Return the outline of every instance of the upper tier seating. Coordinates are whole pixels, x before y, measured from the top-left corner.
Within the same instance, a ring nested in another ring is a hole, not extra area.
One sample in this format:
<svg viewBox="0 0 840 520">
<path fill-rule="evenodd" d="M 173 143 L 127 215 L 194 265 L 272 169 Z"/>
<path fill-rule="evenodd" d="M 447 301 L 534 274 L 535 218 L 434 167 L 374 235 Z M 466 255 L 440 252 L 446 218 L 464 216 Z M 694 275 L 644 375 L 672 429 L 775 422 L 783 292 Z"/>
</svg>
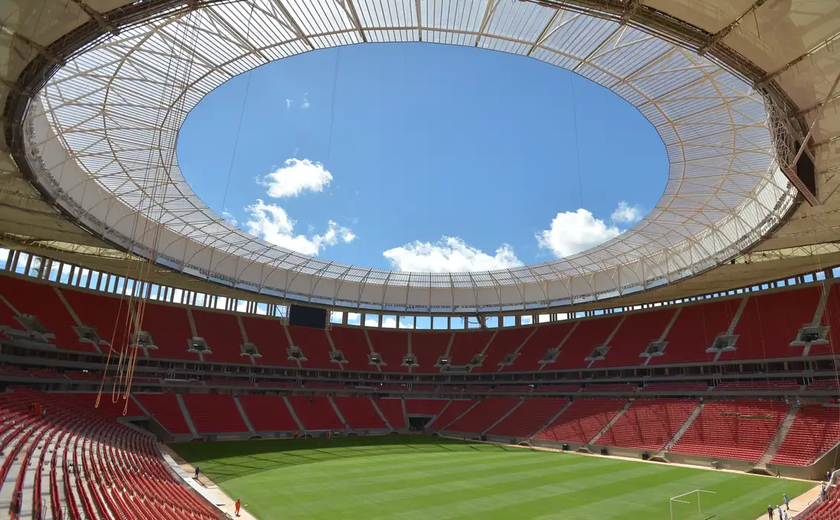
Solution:
<svg viewBox="0 0 840 520">
<path fill-rule="evenodd" d="M 444 333 L 432 332 L 411 332 L 411 353 L 416 357 L 419 367 L 412 368 L 412 372 L 419 373 L 435 373 L 439 372 L 439 368 L 435 366 L 441 356 L 445 354 L 451 339 L 454 333 L 448 332 Z"/>
<path fill-rule="evenodd" d="M 339 370 L 339 364 L 331 361 L 331 357 L 332 349 L 327 334 L 326 330 L 297 326 L 288 326 L 287 329 L 292 340 L 292 344 L 300 348 L 306 361 L 301 361 L 301 366 L 305 368 L 317 368 L 333 370 Z"/>
<path fill-rule="evenodd" d="M 693 400 L 664 399 L 646 400 L 635 400 L 620 418 L 598 439 L 597 444 L 646 450 L 661 450 L 674 436 L 697 406 L 698 402 Z"/>
<path fill-rule="evenodd" d="M 604 317 L 580 321 L 566 341 L 562 345 L 559 355 L 555 363 L 546 366 L 544 370 L 552 370 L 574 368 L 585 368 L 591 364 L 585 358 L 590 356 L 595 348 L 605 344 L 608 338 L 621 323 L 621 316 L 612 315 Z"/>
<path fill-rule="evenodd" d="M 297 367 L 332 370 L 439 373 L 438 359 L 448 352 L 451 365 L 464 366 L 474 359 L 482 361 L 470 370 L 475 373 L 544 371 L 691 363 L 709 363 L 718 358 L 723 361 L 827 355 L 835 351 L 833 344 L 789 347 L 801 326 L 813 322 L 822 287 L 813 285 L 765 293 L 757 292 L 623 314 L 619 313 L 509 329 L 445 331 L 371 329 L 336 325 L 330 331 L 283 325 L 279 319 L 150 301 L 144 306 L 135 301 L 130 314 L 128 298 L 26 279 L 2 273 L 0 292 L 0 324 L 16 331 L 24 330 L 16 318 L 17 312 L 34 315 L 54 338 L 49 341 L 58 348 L 95 353 L 98 349 L 88 341 L 81 341 L 72 327 L 81 324 L 94 328 L 103 342 L 113 341 L 119 350 L 127 341 L 125 331 L 129 315 L 141 319 L 140 328 L 151 335 L 155 347 L 141 355 L 159 359 L 201 361 L 201 354 L 188 351 L 188 341 L 195 336 L 204 337 L 211 351 L 203 361 L 231 364 Z M 821 322 L 840 330 L 840 285 L 832 284 Z M 737 337 L 734 351 L 707 352 L 718 335 L 728 331 L 743 302 L 743 312 L 735 323 L 733 334 Z M 661 339 L 669 325 L 663 354 L 649 358 L 639 356 L 651 341 Z M 241 346 L 246 340 L 256 345 L 260 358 L 242 354 Z M 604 359 L 586 360 L 597 346 L 609 343 Z M 301 347 L 304 362 L 289 358 L 288 346 Z M 410 369 L 402 364 L 410 350 L 420 365 Z M 561 347 L 555 361 L 543 363 L 547 351 Z M 335 363 L 330 339 L 347 363 Z M 371 351 L 379 354 L 385 365 L 369 364 Z M 828 338 L 832 342 L 840 334 L 829 331 Z"/>
<path fill-rule="evenodd" d="M 250 363 L 249 358 L 242 356 L 241 346 L 244 342 L 237 315 L 205 311 L 192 308 L 191 312 L 198 337 L 204 338 L 211 353 L 205 357 L 206 361 L 232 363 Z"/>
<path fill-rule="evenodd" d="M 798 410 L 793 424 L 770 463 L 803 466 L 810 465 L 821 455 L 834 447 L 840 440 L 840 408 L 809 405 L 805 405 Z"/>
<path fill-rule="evenodd" d="M 300 428 L 292 416 L 282 396 L 270 395 L 240 395 L 238 398 L 251 424 L 257 432 L 266 431 L 298 431 Z"/>
<path fill-rule="evenodd" d="M 750 461 L 757 462 L 761 457 L 774 437 L 787 411 L 784 403 L 746 399 L 729 402 L 723 401 L 708 402 L 679 440 L 672 448 L 672 452 Z"/>
<path fill-rule="evenodd" d="M 735 346 L 737 351 L 722 352 L 720 360 L 782 358 L 802 355 L 802 347 L 790 347 L 789 343 L 795 340 L 799 329 L 804 325 L 811 325 L 821 294 L 821 288 L 817 286 L 790 291 L 754 295 L 750 295 L 742 314 L 733 333 L 739 336 Z"/>
<path fill-rule="evenodd" d="M 439 430 L 445 429 L 461 415 L 477 402 L 473 400 L 453 400 L 426 426 Z"/>
<path fill-rule="evenodd" d="M 517 408 L 501 421 L 490 429 L 486 434 L 510 437 L 528 438 L 534 435 L 540 430 L 565 406 L 569 403 L 569 399 L 555 398 L 527 398 Z"/>
<path fill-rule="evenodd" d="M 186 308 L 181 306 L 148 303 L 144 309 L 142 322 L 140 328 L 151 335 L 153 343 L 158 348 L 149 350 L 149 357 L 168 359 L 177 359 L 199 361 L 199 354 L 189 351 L 189 341 L 193 336 L 188 317 Z"/>
<path fill-rule="evenodd" d="M 375 366 L 370 364 L 369 354 L 371 353 L 364 330 L 358 328 L 340 327 L 334 327 L 329 333 L 336 350 L 341 351 L 347 363 L 343 364 L 343 369 L 356 371 L 375 370 Z"/>
<path fill-rule="evenodd" d="M 644 364 L 646 358 L 640 356 L 652 341 L 658 341 L 673 318 L 676 311 L 673 307 L 662 310 L 655 310 L 628 314 L 609 343 L 610 348 L 603 360 L 596 360 L 591 367 L 624 367 Z"/>
<path fill-rule="evenodd" d="M 608 424 L 611 419 L 627 404 L 627 400 L 609 399 L 579 399 L 574 402 L 543 430 L 536 435 L 536 439 L 563 442 L 587 443 Z"/>
<path fill-rule="evenodd" d="M 286 329 L 278 319 L 246 316 L 241 317 L 248 341 L 256 346 L 261 357 L 254 360 L 261 365 L 298 367 L 296 360 L 289 359 L 288 351 L 289 341 L 286 333 Z"/>
<path fill-rule="evenodd" d="M 470 363 L 471 360 L 482 352 L 494 336 L 494 332 L 486 331 L 469 331 L 454 335 L 450 351 L 450 364 L 453 366 L 464 366 Z"/>
<path fill-rule="evenodd" d="M 366 397 L 334 397 L 333 401 L 349 427 L 356 430 L 385 429 L 387 426 L 373 404 L 370 398 Z"/>
<path fill-rule="evenodd" d="M 667 344 L 662 356 L 651 357 L 650 365 L 711 362 L 715 358 L 715 353 L 706 353 L 707 349 L 712 346 L 716 337 L 720 334 L 726 332 L 740 305 L 741 299 L 709 300 L 701 304 L 687 305 L 680 308 L 678 315 L 666 337 Z"/>
<path fill-rule="evenodd" d="M 345 427 L 339 419 L 332 406 L 328 397 L 289 396 L 288 400 L 292 407 L 297 417 L 307 430 L 344 430 Z"/>
<path fill-rule="evenodd" d="M 514 354 L 519 348 L 531 335 L 535 329 L 530 327 L 525 327 L 521 328 L 507 329 L 498 330 L 486 350 L 481 365 L 473 368 L 471 372 L 497 372 L 502 369 L 501 362 L 510 354 Z"/>
<path fill-rule="evenodd" d="M 523 372 L 539 370 L 543 366 L 540 362 L 549 350 L 557 348 L 574 326 L 575 322 L 561 322 L 561 323 L 542 325 L 536 328 L 521 347 L 517 356 L 512 365 L 503 367 L 502 371 L 507 372 Z M 549 365 L 550 370 L 554 365 Z"/>
<path fill-rule="evenodd" d="M 408 343 L 409 335 L 407 332 L 372 330 L 368 330 L 367 333 L 373 350 L 381 356 L 385 364 L 381 369 L 385 372 L 408 372 L 408 367 L 402 365 L 404 356 L 408 353 Z"/>
<path fill-rule="evenodd" d="M 201 434 L 224 433 L 236 433 L 249 432 L 231 395 L 205 394 L 183 394 L 183 399 L 196 430 Z"/>
<path fill-rule="evenodd" d="M 176 398 L 175 394 L 135 394 L 134 396 L 139 402 L 149 413 L 152 417 L 172 434 L 189 434 L 191 433 Z"/>
<path fill-rule="evenodd" d="M 398 398 L 379 398 L 374 400 L 375 403 L 393 429 L 401 429 L 406 428 L 406 420 L 402 400 Z"/>
<path fill-rule="evenodd" d="M 59 296 L 56 288 L 51 286 L 32 282 L 17 278 L 3 276 L 0 286 L 0 293 L 18 313 L 32 315 L 36 317 L 41 325 L 50 333 L 56 336 L 51 342 L 60 348 L 85 352 L 97 352 L 96 348 L 90 343 L 82 343 L 72 327 L 78 325 Z M 15 329 L 23 330 L 22 326 L 13 319 L 7 324 Z"/>
<path fill-rule="evenodd" d="M 480 434 L 492 426 L 517 405 L 522 399 L 515 397 L 490 397 L 482 400 L 461 417 L 446 427 L 447 430 L 461 432 Z"/>
</svg>

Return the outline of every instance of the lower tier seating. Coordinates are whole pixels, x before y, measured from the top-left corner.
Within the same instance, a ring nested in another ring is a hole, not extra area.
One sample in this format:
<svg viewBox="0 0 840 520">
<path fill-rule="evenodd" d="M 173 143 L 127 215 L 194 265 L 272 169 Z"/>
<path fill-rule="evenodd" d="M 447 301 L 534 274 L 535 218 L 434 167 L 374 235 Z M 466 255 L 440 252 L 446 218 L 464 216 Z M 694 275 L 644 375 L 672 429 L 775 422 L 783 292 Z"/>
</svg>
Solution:
<svg viewBox="0 0 840 520">
<path fill-rule="evenodd" d="M 510 437 L 529 438 L 540 430 L 569 403 L 569 399 L 551 398 L 527 398 L 512 412 L 487 432 L 490 435 Z"/>
<path fill-rule="evenodd" d="M 296 415 L 303 425 L 306 430 L 341 430 L 345 429 L 345 425 L 341 423 L 328 397 L 320 397 L 292 396 L 287 398 Z"/>
<path fill-rule="evenodd" d="M 498 421 L 514 407 L 520 403 L 520 398 L 514 397 L 491 397 L 483 400 L 454 422 L 446 427 L 447 430 L 458 432 L 482 433 L 493 425 Z"/>
<path fill-rule="evenodd" d="M 153 437 L 114 421 L 112 413 L 97 410 L 92 404 L 66 394 L 48 394 L 25 388 L 19 388 L 0 395 L 0 430 L 2 434 L 2 465 L 0 469 L 0 493 L 12 497 L 11 518 L 79 518 L 112 520 L 150 518 L 169 520 L 192 519 L 222 519 L 223 514 L 187 489 L 167 468 Z"/>
<path fill-rule="evenodd" d="M 174 394 L 139 394 L 135 396 L 139 402 L 157 422 L 172 434 L 187 434 L 191 433 L 189 428 Z"/>
<path fill-rule="evenodd" d="M 787 410 L 785 403 L 745 399 L 734 401 L 722 401 L 708 402 L 679 440 L 671 450 L 678 453 L 725 458 L 757 462 L 761 457 L 776 434 Z"/>
<path fill-rule="evenodd" d="M 386 425 L 370 398 L 366 397 L 334 397 L 333 401 L 344 419 L 350 428 L 357 430 L 386 429 Z"/>
<path fill-rule="evenodd" d="M 402 399 L 388 398 L 382 398 L 380 399 L 375 399 L 374 402 L 388 422 L 391 428 L 399 430 L 400 429 L 406 428 L 406 419 Z"/>
<path fill-rule="evenodd" d="M 201 394 L 186 394 L 182 396 L 195 428 L 200 434 L 248 432 L 248 429 L 231 395 Z"/>
<path fill-rule="evenodd" d="M 698 401 L 692 400 L 664 399 L 634 401 L 621 417 L 598 439 L 597 444 L 602 445 L 631 448 L 645 450 L 661 450 L 670 441 L 685 422 L 697 406 Z"/>
<path fill-rule="evenodd" d="M 270 395 L 240 395 L 238 398 L 252 425 L 257 432 L 266 431 L 297 431 L 301 428 L 294 419 L 285 402 L 282 396 Z"/>
<path fill-rule="evenodd" d="M 776 464 L 797 465 L 803 466 L 812 464 L 818 457 L 832 448 L 840 441 L 840 408 L 809 405 L 805 405 L 798 410 L 792 426 L 770 463 Z"/>
<path fill-rule="evenodd" d="M 563 442 L 588 443 L 597 433 L 601 431 L 626 404 L 626 400 L 612 399 L 580 399 L 575 401 L 549 425 L 536 435 L 536 439 Z"/>
<path fill-rule="evenodd" d="M 428 426 L 438 430 L 445 429 L 460 416 L 476 403 L 472 400 L 452 400 L 428 425 Z"/>
</svg>

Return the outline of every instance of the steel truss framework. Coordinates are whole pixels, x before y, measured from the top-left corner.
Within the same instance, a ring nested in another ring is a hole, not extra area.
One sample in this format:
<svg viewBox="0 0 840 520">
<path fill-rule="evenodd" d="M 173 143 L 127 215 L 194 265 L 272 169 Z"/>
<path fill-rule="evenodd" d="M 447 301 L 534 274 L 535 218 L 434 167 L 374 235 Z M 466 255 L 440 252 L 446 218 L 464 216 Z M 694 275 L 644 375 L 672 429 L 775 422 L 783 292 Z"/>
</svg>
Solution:
<svg viewBox="0 0 840 520">
<path fill-rule="evenodd" d="M 59 66 L 26 113 L 25 135 L 29 166 L 44 190 L 65 210 L 93 232 L 134 253 L 150 257 L 166 267 L 228 285 L 272 295 L 330 305 L 399 311 L 510 310 L 559 306 L 613 297 L 675 282 L 721 264 L 761 240 L 792 208 L 797 192 L 780 169 L 774 142 L 777 133 L 767 113 L 776 109 L 746 81 L 707 58 L 614 18 L 555 6 L 498 0 L 244 0 L 213 3 L 114 30 L 94 43 Z M 269 62 L 312 50 L 364 42 L 420 41 L 470 46 L 523 55 L 568 69 L 613 91 L 635 106 L 655 126 L 666 147 L 670 162 L 669 182 L 659 203 L 641 222 L 615 239 L 572 257 L 514 269 L 465 273 L 412 273 L 367 269 L 310 257 L 268 244 L 234 227 L 203 204 L 187 185 L 174 157 L 177 133 L 188 112 L 209 92 L 232 77 Z"/>
</svg>

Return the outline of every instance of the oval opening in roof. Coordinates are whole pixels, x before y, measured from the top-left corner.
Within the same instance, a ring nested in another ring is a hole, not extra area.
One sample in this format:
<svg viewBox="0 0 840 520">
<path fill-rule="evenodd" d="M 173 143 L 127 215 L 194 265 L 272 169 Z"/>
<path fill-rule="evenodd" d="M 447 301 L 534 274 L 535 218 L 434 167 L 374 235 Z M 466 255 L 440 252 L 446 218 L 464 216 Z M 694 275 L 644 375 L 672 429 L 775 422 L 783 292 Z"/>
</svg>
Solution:
<svg viewBox="0 0 840 520">
<path fill-rule="evenodd" d="M 206 96 L 190 113 L 179 134 L 178 161 L 187 180 L 203 202 L 237 226 L 280 247 L 345 263 L 375 268 L 434 272 L 491 270 L 564 258 L 609 240 L 639 221 L 658 201 L 667 180 L 668 160 L 659 134 L 637 109 L 610 91 L 571 72 L 538 61 L 481 49 L 434 45 L 365 45 L 311 52 L 269 64 L 229 80 Z"/>
</svg>

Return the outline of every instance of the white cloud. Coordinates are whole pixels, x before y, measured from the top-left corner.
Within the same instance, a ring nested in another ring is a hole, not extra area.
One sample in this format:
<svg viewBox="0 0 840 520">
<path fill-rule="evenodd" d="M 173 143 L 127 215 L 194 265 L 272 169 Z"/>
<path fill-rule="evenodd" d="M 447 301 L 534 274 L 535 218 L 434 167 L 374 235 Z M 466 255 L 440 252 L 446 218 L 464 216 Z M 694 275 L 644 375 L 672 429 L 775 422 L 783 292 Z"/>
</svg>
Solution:
<svg viewBox="0 0 840 520">
<path fill-rule="evenodd" d="M 308 94 L 304 92 L 303 99 L 303 100 L 300 106 L 300 110 L 304 111 L 308 109 L 311 105 L 309 101 L 308 100 Z"/>
<path fill-rule="evenodd" d="M 427 272 L 478 271 L 500 269 L 519 266 L 524 264 L 517 258 L 511 246 L 504 244 L 496 250 L 494 256 L 489 255 L 476 248 L 470 246 L 458 237 L 443 237 L 440 241 L 433 243 L 416 241 L 403 246 L 387 250 L 383 254 L 390 262 L 393 268 L 403 271 Z"/>
<path fill-rule="evenodd" d="M 386 317 L 382 322 L 382 328 L 397 328 L 397 320 L 392 317 Z M 401 321 L 398 323 L 400 329 L 411 329 L 413 328 L 410 323 L 405 323 Z"/>
<path fill-rule="evenodd" d="M 287 110 L 289 110 L 294 100 L 292 99 L 287 98 L 285 99 L 286 105 Z"/>
<path fill-rule="evenodd" d="M 308 255 L 316 255 L 328 246 L 334 245 L 340 242 L 347 243 L 352 242 L 356 237 L 351 230 L 339 225 L 332 220 L 328 221 L 327 231 L 322 235 L 314 235 L 310 237 L 301 234 L 295 235 L 294 231 L 295 221 L 291 219 L 283 208 L 274 204 L 267 204 L 262 200 L 258 198 L 257 203 L 245 208 L 249 215 L 249 219 L 245 224 L 248 231 L 273 244 Z"/>
<path fill-rule="evenodd" d="M 365 321 L 365 326 L 368 327 L 378 327 L 378 323 L 377 319 L 371 318 L 367 318 Z"/>
<path fill-rule="evenodd" d="M 332 174 L 324 168 L 323 164 L 305 159 L 299 160 L 294 157 L 286 160 L 283 166 L 257 180 L 258 184 L 267 188 L 267 195 L 272 198 L 295 197 L 305 191 L 322 192 L 325 186 L 329 185 L 333 178 Z"/>
<path fill-rule="evenodd" d="M 639 205 L 631 206 L 630 207 L 626 201 L 620 201 L 616 210 L 612 213 L 611 218 L 613 222 L 621 224 L 629 224 L 639 222 L 643 217 L 643 211 Z"/>
<path fill-rule="evenodd" d="M 221 214 L 221 215 L 224 219 L 230 223 L 235 226 L 239 223 L 238 222 L 234 215 L 231 213 L 226 209 L 224 209 Z"/>
<path fill-rule="evenodd" d="M 551 250 L 557 258 L 569 256 L 585 250 L 602 243 L 620 234 L 622 232 L 617 226 L 609 226 L 602 220 L 596 219 L 590 211 L 581 208 L 574 212 L 566 212 L 558 213 L 551 223 L 549 229 L 536 234 L 536 238 L 540 248 Z"/>
</svg>

